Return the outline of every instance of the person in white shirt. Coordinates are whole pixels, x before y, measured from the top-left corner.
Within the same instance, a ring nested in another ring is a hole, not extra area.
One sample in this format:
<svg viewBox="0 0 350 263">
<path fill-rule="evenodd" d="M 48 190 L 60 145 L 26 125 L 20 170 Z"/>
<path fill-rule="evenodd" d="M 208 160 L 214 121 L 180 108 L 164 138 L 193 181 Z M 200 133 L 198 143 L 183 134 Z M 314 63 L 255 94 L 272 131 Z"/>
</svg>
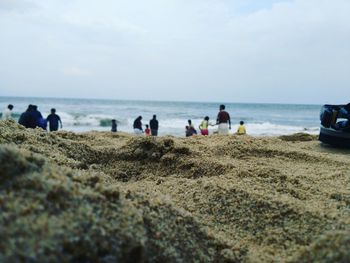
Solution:
<svg viewBox="0 0 350 263">
<path fill-rule="evenodd" d="M 14 107 L 12 104 L 9 104 L 6 110 L 4 111 L 2 116 L 3 120 L 13 119 L 12 118 L 12 111 Z"/>
</svg>

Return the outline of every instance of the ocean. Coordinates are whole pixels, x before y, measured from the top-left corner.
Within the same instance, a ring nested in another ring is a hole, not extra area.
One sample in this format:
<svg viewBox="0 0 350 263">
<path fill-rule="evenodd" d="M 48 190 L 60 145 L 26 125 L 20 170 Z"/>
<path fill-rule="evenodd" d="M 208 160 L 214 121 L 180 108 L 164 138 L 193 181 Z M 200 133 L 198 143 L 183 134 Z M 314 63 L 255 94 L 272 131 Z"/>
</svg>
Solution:
<svg viewBox="0 0 350 263">
<path fill-rule="evenodd" d="M 17 120 L 21 113 L 24 112 L 29 104 L 37 105 L 39 110 L 46 117 L 49 113 L 51 108 L 56 108 L 57 114 L 61 117 L 63 124 L 63 129 L 68 131 L 81 132 L 94 130 L 99 131 L 110 131 L 110 119 L 116 119 L 118 124 L 118 131 L 133 132 L 132 126 L 135 118 L 141 115 L 143 125 L 147 124 L 155 113 L 159 122 L 159 135 L 167 135 L 184 136 L 188 118 L 191 119 L 196 128 L 197 128 L 205 116 L 209 116 L 211 124 L 215 124 L 217 114 L 220 103 L 202 102 L 147 101 L 108 100 L 92 99 L 35 98 L 9 97 L 0 97 L 0 108 L 2 112 L 10 103 L 14 105 L 14 115 Z M 250 103 L 224 103 L 231 117 L 232 127 L 231 133 L 235 132 L 241 120 L 245 122 L 248 134 L 255 136 L 268 136 L 292 134 L 299 132 L 305 132 L 316 135 L 319 131 L 319 116 L 321 105 L 268 104 Z M 217 128 L 217 126 L 210 127 L 210 132 L 214 132 Z"/>
</svg>

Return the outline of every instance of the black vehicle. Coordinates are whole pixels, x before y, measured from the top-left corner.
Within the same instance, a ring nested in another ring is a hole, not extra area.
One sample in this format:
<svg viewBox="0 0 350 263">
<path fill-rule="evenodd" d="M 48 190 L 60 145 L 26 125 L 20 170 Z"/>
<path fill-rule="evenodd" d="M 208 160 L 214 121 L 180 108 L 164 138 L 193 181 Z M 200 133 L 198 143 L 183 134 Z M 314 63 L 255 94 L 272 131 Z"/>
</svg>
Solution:
<svg viewBox="0 0 350 263">
<path fill-rule="evenodd" d="M 321 110 L 320 117 L 321 123 L 319 139 L 323 143 L 339 147 L 343 147 L 350 148 L 350 103 L 346 105 L 324 105 Z"/>
</svg>

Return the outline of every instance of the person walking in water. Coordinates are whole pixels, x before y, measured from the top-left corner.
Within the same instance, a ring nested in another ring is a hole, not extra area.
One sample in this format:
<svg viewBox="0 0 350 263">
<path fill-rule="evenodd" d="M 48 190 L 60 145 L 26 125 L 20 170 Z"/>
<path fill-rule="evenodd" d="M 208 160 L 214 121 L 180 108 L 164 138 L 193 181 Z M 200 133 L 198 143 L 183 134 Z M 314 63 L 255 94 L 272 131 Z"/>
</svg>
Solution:
<svg viewBox="0 0 350 263">
<path fill-rule="evenodd" d="M 12 104 L 9 104 L 6 110 L 3 112 L 2 117 L 3 120 L 7 120 L 12 119 L 12 111 L 14 107 Z"/>
<path fill-rule="evenodd" d="M 47 116 L 47 118 L 46 119 L 49 124 L 49 129 L 52 133 L 52 131 L 57 131 L 59 127 L 59 123 L 60 123 L 60 127 L 62 130 L 62 122 L 59 116 L 59 115 L 56 114 L 56 109 L 52 108 L 51 110 L 51 114 Z"/>
<path fill-rule="evenodd" d="M 156 120 L 156 115 L 153 115 L 153 118 L 150 120 L 149 125 L 150 126 L 151 134 L 152 136 L 156 136 L 158 135 L 158 131 L 159 125 L 157 118 Z"/>
<path fill-rule="evenodd" d="M 218 133 L 221 134 L 227 134 L 229 133 L 229 129 L 231 129 L 231 122 L 230 115 L 225 110 L 225 105 L 220 105 L 219 110 L 218 116 L 217 117 Z"/>
<path fill-rule="evenodd" d="M 209 135 L 208 127 L 209 125 L 209 118 L 207 115 L 202 122 L 199 127 L 199 131 L 200 130 L 202 135 L 207 136 Z"/>
<path fill-rule="evenodd" d="M 135 134 L 137 135 L 141 135 L 143 133 L 142 124 L 141 119 L 142 121 L 142 116 L 140 116 L 136 118 L 133 125 L 134 131 Z"/>
</svg>

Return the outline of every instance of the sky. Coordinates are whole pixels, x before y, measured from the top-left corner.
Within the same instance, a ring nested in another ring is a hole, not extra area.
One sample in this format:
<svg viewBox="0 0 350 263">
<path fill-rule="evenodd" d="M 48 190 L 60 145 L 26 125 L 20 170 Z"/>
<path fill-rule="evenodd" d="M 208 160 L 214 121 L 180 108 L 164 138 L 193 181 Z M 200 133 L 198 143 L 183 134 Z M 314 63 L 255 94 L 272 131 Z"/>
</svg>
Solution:
<svg viewBox="0 0 350 263">
<path fill-rule="evenodd" d="M 147 100 L 280 103 L 320 104 L 327 103 L 347 103 L 350 99 L 350 0 L 139 0 L 0 0 L 0 96 L 60 97 Z"/>
</svg>

